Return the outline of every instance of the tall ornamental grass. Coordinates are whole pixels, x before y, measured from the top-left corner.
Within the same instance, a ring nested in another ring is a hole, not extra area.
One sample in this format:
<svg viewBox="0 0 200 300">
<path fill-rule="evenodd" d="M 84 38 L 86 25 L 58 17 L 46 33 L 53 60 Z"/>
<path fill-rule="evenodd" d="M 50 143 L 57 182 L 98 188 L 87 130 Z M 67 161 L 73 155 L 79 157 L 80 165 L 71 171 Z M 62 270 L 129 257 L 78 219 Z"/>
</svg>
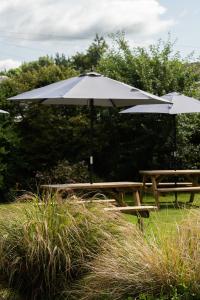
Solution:
<svg viewBox="0 0 200 300">
<path fill-rule="evenodd" d="M 185 221 L 178 225 L 176 231 L 170 237 L 161 232 L 155 236 L 149 235 L 146 237 L 138 232 L 130 233 L 126 240 L 118 240 L 114 239 L 108 243 L 104 244 L 101 255 L 97 255 L 87 264 L 91 272 L 75 287 L 77 299 L 91 300 L 110 299 L 114 300 L 135 299 L 168 299 L 179 300 L 200 299 L 200 210 L 191 212 Z"/>
<path fill-rule="evenodd" d="M 43 205 L 27 203 L 27 207 L 23 214 L 22 212 L 12 220 L 6 219 L 0 221 L 0 273 L 4 281 L 9 284 L 9 287 L 16 291 L 21 295 L 22 299 L 62 299 L 71 298 L 71 285 L 88 273 L 88 262 L 101 251 L 101 248 L 105 242 L 111 241 L 115 235 L 119 240 L 123 235 L 123 231 L 126 230 L 127 223 L 115 215 L 104 212 L 101 205 L 91 204 L 87 206 L 78 204 L 74 201 L 68 201 L 64 203 L 55 203 L 51 198 L 51 203 Z"/>
</svg>

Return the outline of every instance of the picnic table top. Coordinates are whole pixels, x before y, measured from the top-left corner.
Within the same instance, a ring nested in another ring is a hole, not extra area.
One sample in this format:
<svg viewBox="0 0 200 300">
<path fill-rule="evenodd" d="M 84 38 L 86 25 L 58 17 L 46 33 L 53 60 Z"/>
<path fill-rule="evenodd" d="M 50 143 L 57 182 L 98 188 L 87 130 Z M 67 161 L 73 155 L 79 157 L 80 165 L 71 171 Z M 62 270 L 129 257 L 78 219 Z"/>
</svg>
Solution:
<svg viewBox="0 0 200 300">
<path fill-rule="evenodd" d="M 97 182 L 93 183 L 83 183 L 65 184 L 57 184 L 41 185 L 42 188 L 57 189 L 68 189 L 66 188 L 73 189 L 100 189 L 119 188 L 131 188 L 142 187 L 143 184 L 140 182 Z"/>
<path fill-rule="evenodd" d="M 138 172 L 142 175 L 200 175 L 200 169 L 196 170 L 192 169 L 187 169 L 185 170 L 142 170 Z"/>
</svg>

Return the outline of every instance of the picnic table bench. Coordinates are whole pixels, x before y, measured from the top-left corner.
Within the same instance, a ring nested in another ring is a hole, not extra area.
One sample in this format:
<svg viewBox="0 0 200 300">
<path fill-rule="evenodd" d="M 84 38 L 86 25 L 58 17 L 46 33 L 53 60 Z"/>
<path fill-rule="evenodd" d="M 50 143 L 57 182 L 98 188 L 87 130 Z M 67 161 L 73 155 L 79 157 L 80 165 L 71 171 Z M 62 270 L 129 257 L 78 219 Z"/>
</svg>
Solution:
<svg viewBox="0 0 200 300">
<path fill-rule="evenodd" d="M 158 182 L 157 186 L 160 187 L 172 187 L 174 186 L 179 187 L 192 186 L 192 182 Z M 145 187 L 152 187 L 152 182 L 146 182 L 145 185 Z"/>
<path fill-rule="evenodd" d="M 157 188 L 157 192 L 161 192 L 159 193 L 165 192 L 163 193 L 170 192 L 200 192 L 200 186 L 193 186 L 189 187 L 179 187 L 163 188 Z"/>
<path fill-rule="evenodd" d="M 108 207 L 104 208 L 105 211 L 110 212 L 119 212 L 127 214 L 136 215 L 137 217 L 139 227 L 143 232 L 144 225 L 143 218 L 149 218 L 150 214 L 151 211 L 155 211 L 159 208 L 156 206 L 127 206 L 125 207 Z"/>
<path fill-rule="evenodd" d="M 140 230 L 142 230 L 143 232 L 144 226 L 143 218 L 148 218 L 150 217 L 150 213 L 151 211 L 155 211 L 158 209 L 157 206 L 124 206 L 120 207 L 118 206 L 114 206 L 116 203 L 115 199 L 108 199 L 100 200 L 96 200 L 90 199 L 92 200 L 85 200 L 75 201 L 75 203 L 82 204 L 98 203 L 103 204 L 111 204 L 111 206 L 102 208 L 107 212 L 119 212 L 127 214 L 129 214 L 137 216 L 137 219 Z"/>
</svg>

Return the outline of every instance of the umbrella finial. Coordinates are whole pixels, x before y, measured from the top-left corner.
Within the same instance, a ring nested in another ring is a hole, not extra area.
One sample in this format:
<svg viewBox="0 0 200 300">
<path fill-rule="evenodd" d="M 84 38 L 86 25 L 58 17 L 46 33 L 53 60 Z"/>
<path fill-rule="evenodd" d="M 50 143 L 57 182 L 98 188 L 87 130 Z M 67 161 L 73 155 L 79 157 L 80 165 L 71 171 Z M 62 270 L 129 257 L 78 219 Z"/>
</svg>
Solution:
<svg viewBox="0 0 200 300">
<path fill-rule="evenodd" d="M 94 72 L 87 72 L 89 73 L 84 73 L 78 76 L 81 77 L 87 76 L 92 77 L 100 77 L 104 75 Z"/>
</svg>

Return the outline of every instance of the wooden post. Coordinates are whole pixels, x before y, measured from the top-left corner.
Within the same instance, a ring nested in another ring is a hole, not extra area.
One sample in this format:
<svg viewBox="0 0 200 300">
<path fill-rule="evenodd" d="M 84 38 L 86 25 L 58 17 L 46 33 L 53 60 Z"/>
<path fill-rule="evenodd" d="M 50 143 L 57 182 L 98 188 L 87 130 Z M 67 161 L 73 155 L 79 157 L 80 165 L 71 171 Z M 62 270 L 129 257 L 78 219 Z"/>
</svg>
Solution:
<svg viewBox="0 0 200 300">
<path fill-rule="evenodd" d="M 141 206 L 140 195 L 139 191 L 138 190 L 134 190 L 133 193 L 133 194 L 135 201 L 135 205 L 137 206 Z"/>
<path fill-rule="evenodd" d="M 192 186 L 198 186 L 198 177 L 196 176 L 191 176 L 192 178 L 191 177 L 192 181 Z M 191 192 L 190 197 L 189 203 L 193 203 L 194 202 L 195 194 L 194 192 Z"/>
<path fill-rule="evenodd" d="M 138 225 L 139 229 L 143 232 L 144 232 L 144 221 L 141 215 L 137 215 Z"/>
<path fill-rule="evenodd" d="M 157 185 L 156 176 L 151 176 L 152 181 L 152 185 L 153 193 L 155 198 L 156 204 L 158 208 L 160 207 L 159 198 L 159 192 L 157 190 Z"/>
</svg>

